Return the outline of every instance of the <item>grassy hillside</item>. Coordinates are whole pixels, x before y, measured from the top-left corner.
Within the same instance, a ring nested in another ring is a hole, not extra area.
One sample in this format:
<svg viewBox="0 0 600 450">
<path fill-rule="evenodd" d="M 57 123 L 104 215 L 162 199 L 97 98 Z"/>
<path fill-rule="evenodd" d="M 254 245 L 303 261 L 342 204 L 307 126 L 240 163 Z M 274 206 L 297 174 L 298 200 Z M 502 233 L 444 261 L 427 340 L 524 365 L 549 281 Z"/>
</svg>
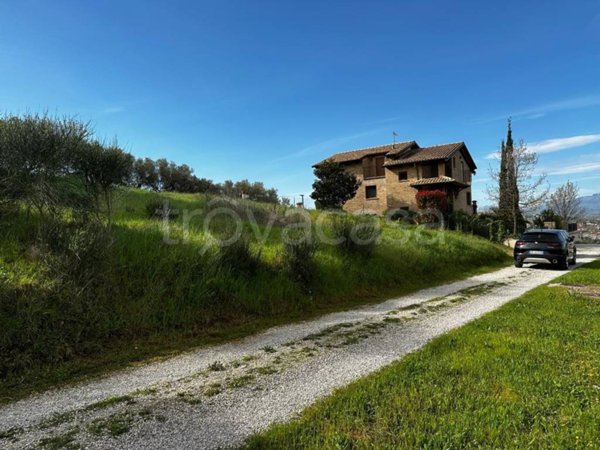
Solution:
<svg viewBox="0 0 600 450">
<path fill-rule="evenodd" d="M 506 251 L 479 238 L 452 232 L 433 231 L 382 223 L 381 242 L 370 251 L 347 252 L 342 247 L 325 243 L 335 233 L 329 216 L 310 215 L 310 230 L 318 245 L 313 258 L 300 256 L 291 263 L 282 243 L 282 234 L 294 236 L 301 221 L 293 212 L 280 206 L 244 202 L 233 204 L 203 195 L 160 193 L 125 188 L 118 193 L 111 237 L 96 239 L 101 230 L 74 227 L 71 232 L 36 223 L 35 216 L 23 212 L 2 216 L 0 250 L 0 396 L 5 400 L 26 389 L 99 371 L 135 360 L 199 344 L 246 334 L 263 327 L 408 292 L 508 263 Z M 177 244 L 164 242 L 163 220 L 151 219 L 147 211 L 166 199 L 179 213 L 169 224 L 169 239 L 186 239 Z M 243 218 L 239 225 L 243 244 L 222 248 L 217 242 L 234 234 L 237 226 L 231 215 Z M 39 244 L 40 233 L 50 233 L 46 241 L 68 250 L 56 255 Z M 187 231 L 184 222 L 190 211 L 194 213 Z"/>
<path fill-rule="evenodd" d="M 288 424 L 277 425 L 250 440 L 247 449 L 306 449 L 329 448 L 358 449 L 390 448 L 598 448 L 600 441 L 600 352 L 600 303 L 597 297 L 582 295 L 584 285 L 592 295 L 600 288 L 600 260 L 557 279 L 568 287 L 542 286 L 478 320 L 433 341 L 423 349 L 339 391 L 305 411 L 299 419 Z"/>
</svg>

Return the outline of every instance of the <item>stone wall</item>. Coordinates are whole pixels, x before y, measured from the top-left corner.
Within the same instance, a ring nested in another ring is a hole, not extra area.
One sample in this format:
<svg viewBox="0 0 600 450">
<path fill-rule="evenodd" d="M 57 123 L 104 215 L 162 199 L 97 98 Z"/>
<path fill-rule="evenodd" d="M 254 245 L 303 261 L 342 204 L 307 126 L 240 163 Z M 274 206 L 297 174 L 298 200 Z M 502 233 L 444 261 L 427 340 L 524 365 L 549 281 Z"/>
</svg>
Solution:
<svg viewBox="0 0 600 450">
<path fill-rule="evenodd" d="M 361 183 L 354 198 L 350 199 L 343 207 L 345 211 L 357 214 L 371 213 L 378 214 L 384 214 L 387 208 L 387 202 L 386 177 L 381 177 L 364 179 L 362 165 L 360 161 L 355 163 L 346 165 L 345 168 L 348 172 L 353 173 Z M 366 199 L 366 186 L 375 186 L 377 190 L 377 197 L 372 199 Z"/>
<path fill-rule="evenodd" d="M 418 167 L 413 164 L 408 166 L 401 166 L 386 168 L 387 200 L 388 208 L 392 209 L 407 208 L 412 211 L 417 211 L 417 206 L 415 197 L 417 190 L 409 185 L 418 179 Z M 408 180 L 399 180 L 399 172 L 407 172 Z"/>
</svg>

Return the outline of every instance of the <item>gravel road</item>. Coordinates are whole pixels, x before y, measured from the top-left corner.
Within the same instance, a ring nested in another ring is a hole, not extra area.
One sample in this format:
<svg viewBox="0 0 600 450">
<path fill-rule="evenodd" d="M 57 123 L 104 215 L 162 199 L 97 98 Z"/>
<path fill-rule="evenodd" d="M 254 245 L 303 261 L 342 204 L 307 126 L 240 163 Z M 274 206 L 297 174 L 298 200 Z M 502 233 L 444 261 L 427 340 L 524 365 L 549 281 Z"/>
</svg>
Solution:
<svg viewBox="0 0 600 450">
<path fill-rule="evenodd" d="M 196 350 L 161 362 L 117 372 L 103 378 L 33 396 L 0 408 L 0 448 L 36 448 L 41 445 L 77 444 L 90 449 L 207 449 L 239 445 L 249 436 L 275 422 L 288 420 L 319 398 L 420 348 L 433 338 L 473 320 L 542 284 L 549 282 L 565 272 L 545 268 L 527 266 L 521 270 L 512 267 L 426 290 L 371 306 L 327 315 L 311 321 L 272 328 L 263 333 L 235 342 Z M 578 255 L 579 265 L 600 257 L 600 246 L 581 246 Z"/>
</svg>

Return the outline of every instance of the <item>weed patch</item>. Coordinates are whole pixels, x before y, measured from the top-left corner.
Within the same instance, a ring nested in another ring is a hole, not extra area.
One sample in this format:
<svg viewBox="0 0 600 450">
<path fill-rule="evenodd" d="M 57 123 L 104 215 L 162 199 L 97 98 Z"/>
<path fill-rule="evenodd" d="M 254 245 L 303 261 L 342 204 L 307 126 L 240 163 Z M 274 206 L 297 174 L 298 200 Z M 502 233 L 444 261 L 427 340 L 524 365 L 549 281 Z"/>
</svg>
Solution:
<svg viewBox="0 0 600 450">
<path fill-rule="evenodd" d="M 75 440 L 77 435 L 79 431 L 78 429 L 73 429 L 61 434 L 53 437 L 43 438 L 40 442 L 40 447 L 46 450 L 74 450 L 82 448 Z"/>
<path fill-rule="evenodd" d="M 115 437 L 126 433 L 130 430 L 134 420 L 133 414 L 125 412 L 113 415 L 107 418 L 97 419 L 92 422 L 88 427 L 88 431 L 93 434 L 99 435 L 102 434 L 107 434 Z"/>
</svg>

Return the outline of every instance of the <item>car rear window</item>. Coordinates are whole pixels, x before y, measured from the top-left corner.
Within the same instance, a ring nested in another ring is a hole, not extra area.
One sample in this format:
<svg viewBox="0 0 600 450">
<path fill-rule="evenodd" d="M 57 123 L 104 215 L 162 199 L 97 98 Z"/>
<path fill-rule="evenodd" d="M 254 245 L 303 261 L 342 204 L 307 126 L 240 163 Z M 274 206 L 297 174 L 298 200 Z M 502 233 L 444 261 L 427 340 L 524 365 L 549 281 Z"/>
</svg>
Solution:
<svg viewBox="0 0 600 450">
<path fill-rule="evenodd" d="M 560 242 L 560 236 L 554 233 L 525 233 L 522 239 L 526 242 Z"/>
</svg>

